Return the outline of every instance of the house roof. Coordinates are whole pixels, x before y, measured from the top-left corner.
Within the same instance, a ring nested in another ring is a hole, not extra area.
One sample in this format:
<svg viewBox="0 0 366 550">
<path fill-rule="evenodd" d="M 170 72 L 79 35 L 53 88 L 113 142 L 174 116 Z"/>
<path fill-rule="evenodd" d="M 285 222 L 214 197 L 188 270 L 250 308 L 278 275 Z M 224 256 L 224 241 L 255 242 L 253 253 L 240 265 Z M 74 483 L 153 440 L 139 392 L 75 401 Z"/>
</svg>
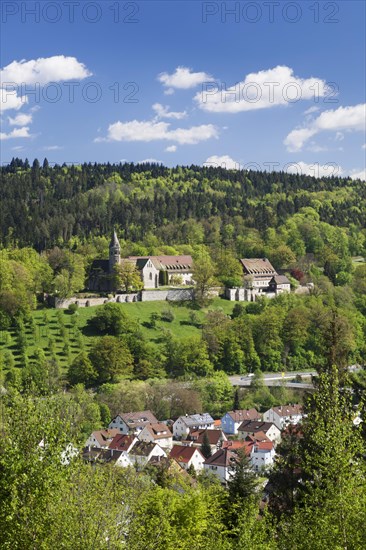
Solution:
<svg viewBox="0 0 366 550">
<path fill-rule="evenodd" d="M 272 407 L 272 410 L 278 414 L 278 415 L 283 417 L 286 416 L 298 415 L 303 413 L 303 409 L 302 405 L 296 404 L 292 404 L 294 405 L 285 405 L 276 407 Z"/>
<path fill-rule="evenodd" d="M 151 423 L 158 423 L 158 421 L 150 410 L 145 410 L 147 411 L 143 411 L 124 413 L 120 413 L 119 415 L 129 428 L 134 428 L 140 426 L 144 426 Z"/>
<path fill-rule="evenodd" d="M 224 467 L 228 467 L 234 463 L 237 459 L 236 455 L 231 451 L 227 448 L 221 448 L 209 458 L 205 460 L 205 465 L 211 465 Z"/>
<path fill-rule="evenodd" d="M 181 255 L 173 256 L 163 255 L 161 256 L 130 256 L 128 259 L 132 261 L 135 261 L 138 268 L 141 269 L 145 266 L 149 259 L 158 270 L 179 271 L 191 270 L 193 262 L 191 255 Z"/>
<path fill-rule="evenodd" d="M 246 443 L 245 441 L 233 440 L 223 441 L 222 448 L 224 449 L 228 449 L 234 452 L 240 449 L 242 449 L 246 447 Z"/>
<path fill-rule="evenodd" d="M 238 431 L 245 432 L 253 432 L 251 433 L 259 432 L 263 431 L 262 432 L 266 433 L 274 424 L 270 422 L 252 421 L 248 420 L 250 421 L 245 421 L 239 426 Z"/>
<path fill-rule="evenodd" d="M 260 431 L 253 434 L 249 434 L 246 438 L 246 440 L 250 440 L 256 442 L 271 441 L 263 431 Z"/>
<path fill-rule="evenodd" d="M 222 425 L 222 423 L 221 419 L 218 419 L 214 420 L 214 425 L 215 429 L 221 429 Z"/>
<path fill-rule="evenodd" d="M 273 276 L 270 282 L 270 283 L 274 282 L 277 284 L 290 284 L 290 282 L 288 278 L 284 275 L 277 275 Z"/>
<path fill-rule="evenodd" d="M 191 429 L 189 435 L 190 439 L 191 439 L 197 443 L 202 444 L 206 433 L 207 434 L 208 440 L 210 445 L 216 445 L 222 440 L 226 438 L 221 430 L 206 429 L 196 430 Z"/>
<path fill-rule="evenodd" d="M 255 408 L 250 408 L 252 409 L 236 410 L 230 411 L 226 414 L 229 414 L 235 423 L 236 422 L 242 422 L 246 420 L 254 420 L 259 419 L 261 415 L 260 414 Z"/>
<path fill-rule="evenodd" d="M 198 452 L 201 456 L 203 460 L 204 458 L 200 450 L 195 447 L 178 445 L 173 445 L 173 446 L 170 452 L 169 457 L 178 461 L 179 462 L 188 463 L 192 458 L 195 452 Z"/>
<path fill-rule="evenodd" d="M 243 267 L 246 274 L 249 275 L 276 275 L 277 273 L 272 265 L 267 258 L 257 258 L 253 259 L 241 259 L 240 261 Z"/>
<path fill-rule="evenodd" d="M 183 420 L 187 427 L 193 427 L 198 426 L 202 424 L 212 424 L 213 426 L 214 421 L 210 414 L 206 413 L 201 413 L 203 414 L 196 414 L 184 416 L 179 417 L 179 419 Z"/>
<path fill-rule="evenodd" d="M 157 444 L 155 443 L 149 442 L 139 441 L 137 442 L 136 442 L 133 448 L 130 452 L 129 454 L 131 455 L 148 457 L 155 448 Z"/>
<path fill-rule="evenodd" d="M 146 426 L 153 438 L 155 439 L 172 438 L 172 434 L 167 425 L 163 423 L 154 423 Z"/>
<path fill-rule="evenodd" d="M 100 430 L 92 432 L 92 437 L 93 435 L 99 444 L 104 446 L 111 442 L 114 437 L 118 434 L 120 433 L 118 429 L 114 428 L 112 429 L 108 429 Z"/>
<path fill-rule="evenodd" d="M 125 451 L 127 452 L 136 438 L 133 436 L 129 435 L 125 435 L 118 433 L 113 439 L 109 446 L 109 449 L 121 451 Z"/>
</svg>

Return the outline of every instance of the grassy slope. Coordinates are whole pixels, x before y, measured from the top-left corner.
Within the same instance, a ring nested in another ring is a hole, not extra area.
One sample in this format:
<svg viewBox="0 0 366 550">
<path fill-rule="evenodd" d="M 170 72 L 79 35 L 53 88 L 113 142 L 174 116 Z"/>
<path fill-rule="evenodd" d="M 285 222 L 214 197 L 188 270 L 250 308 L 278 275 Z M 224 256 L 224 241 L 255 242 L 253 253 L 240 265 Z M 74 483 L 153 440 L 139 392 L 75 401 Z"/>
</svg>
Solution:
<svg viewBox="0 0 366 550">
<path fill-rule="evenodd" d="M 203 321 L 205 314 L 208 310 L 222 309 L 225 313 L 230 314 L 235 303 L 218 298 L 212 301 L 208 307 L 198 310 L 193 310 L 191 302 L 169 304 L 165 301 L 157 302 L 131 303 L 121 304 L 122 308 L 127 312 L 129 316 L 139 322 L 143 333 L 146 338 L 155 344 L 159 337 L 161 328 L 170 329 L 177 338 L 184 338 L 201 334 L 201 329 L 189 324 L 189 316 L 191 311 L 195 311 L 199 321 Z M 26 327 L 27 343 L 27 355 L 31 357 L 35 348 L 41 348 L 45 351 L 47 356 L 51 356 L 48 340 L 53 339 L 57 359 L 62 367 L 66 367 L 70 359 L 72 360 L 80 351 L 80 346 L 75 329 L 72 324 L 72 317 L 64 310 L 48 309 L 50 310 L 38 310 L 33 313 L 35 328 Z M 88 319 L 94 315 L 99 306 L 86 308 L 80 308 L 77 313 L 77 327 L 82 333 L 86 349 L 88 349 L 96 337 L 88 335 L 85 329 Z M 0 332 L 0 351 L 10 349 L 14 355 L 17 365 L 19 361 L 19 354 L 14 330 Z M 173 322 L 166 322 L 158 321 L 155 329 L 146 327 L 143 323 L 149 323 L 151 313 L 159 313 L 169 308 L 174 312 L 175 318 Z M 58 317 L 62 311 L 62 318 L 66 333 L 66 338 L 62 338 Z M 69 345 L 69 358 L 65 355 L 64 350 L 65 340 Z M 49 320 L 45 324 L 45 314 Z"/>
</svg>

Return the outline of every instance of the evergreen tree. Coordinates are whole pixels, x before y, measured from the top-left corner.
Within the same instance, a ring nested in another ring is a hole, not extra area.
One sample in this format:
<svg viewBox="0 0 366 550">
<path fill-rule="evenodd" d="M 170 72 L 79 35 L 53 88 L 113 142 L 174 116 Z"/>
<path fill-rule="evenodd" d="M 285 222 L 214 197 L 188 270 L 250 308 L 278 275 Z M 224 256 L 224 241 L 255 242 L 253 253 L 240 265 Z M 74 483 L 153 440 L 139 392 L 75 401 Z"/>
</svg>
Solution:
<svg viewBox="0 0 366 550">
<path fill-rule="evenodd" d="M 205 430 L 202 441 L 202 444 L 200 449 L 204 457 L 207 459 L 212 456 L 212 453 L 208 435 L 207 430 Z"/>
</svg>

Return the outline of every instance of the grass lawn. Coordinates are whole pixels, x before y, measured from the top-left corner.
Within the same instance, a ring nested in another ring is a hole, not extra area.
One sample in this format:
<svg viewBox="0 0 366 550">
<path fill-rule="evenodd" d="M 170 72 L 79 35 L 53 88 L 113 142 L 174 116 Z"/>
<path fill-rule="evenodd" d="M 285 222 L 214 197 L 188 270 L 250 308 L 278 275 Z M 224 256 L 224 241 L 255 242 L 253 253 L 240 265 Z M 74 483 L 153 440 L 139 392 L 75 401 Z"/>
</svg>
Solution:
<svg viewBox="0 0 366 550">
<path fill-rule="evenodd" d="M 44 309 L 33 312 L 34 326 L 26 326 L 27 356 L 32 358 L 35 348 L 40 348 L 44 350 L 47 357 L 56 356 L 61 367 L 65 368 L 80 351 L 83 345 L 87 351 L 98 336 L 89 336 L 86 327 L 88 319 L 92 317 L 100 306 L 84 308 L 79 308 L 75 316 L 69 314 L 68 310 Z M 126 303 L 119 304 L 130 317 L 138 321 L 145 337 L 153 343 L 158 344 L 162 329 L 168 329 L 179 339 L 201 334 L 201 328 L 190 324 L 190 312 L 195 312 L 198 324 L 202 322 L 207 311 L 220 309 L 227 314 L 231 313 L 235 303 L 216 297 L 208 306 L 201 309 L 195 309 L 192 302 L 169 303 L 165 301 Z M 0 350 L 4 351 L 9 350 L 13 353 L 16 365 L 20 365 L 20 355 L 15 332 L 13 329 L 0 332 Z M 174 313 L 174 320 L 170 322 L 158 320 L 154 329 L 150 327 L 151 314 L 159 314 L 168 309 Z"/>
</svg>

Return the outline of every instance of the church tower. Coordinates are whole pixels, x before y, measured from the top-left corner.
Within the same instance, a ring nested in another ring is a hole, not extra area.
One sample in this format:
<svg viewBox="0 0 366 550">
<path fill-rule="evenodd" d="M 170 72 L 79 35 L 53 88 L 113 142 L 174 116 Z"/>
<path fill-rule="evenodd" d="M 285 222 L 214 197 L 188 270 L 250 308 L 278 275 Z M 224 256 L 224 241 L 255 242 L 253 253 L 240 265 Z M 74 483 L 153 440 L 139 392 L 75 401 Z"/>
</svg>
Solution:
<svg viewBox="0 0 366 550">
<path fill-rule="evenodd" d="M 111 275 L 114 271 L 114 269 L 115 265 L 119 265 L 121 257 L 121 249 L 119 241 L 116 233 L 114 229 L 113 233 L 109 247 L 109 272 Z"/>
</svg>

